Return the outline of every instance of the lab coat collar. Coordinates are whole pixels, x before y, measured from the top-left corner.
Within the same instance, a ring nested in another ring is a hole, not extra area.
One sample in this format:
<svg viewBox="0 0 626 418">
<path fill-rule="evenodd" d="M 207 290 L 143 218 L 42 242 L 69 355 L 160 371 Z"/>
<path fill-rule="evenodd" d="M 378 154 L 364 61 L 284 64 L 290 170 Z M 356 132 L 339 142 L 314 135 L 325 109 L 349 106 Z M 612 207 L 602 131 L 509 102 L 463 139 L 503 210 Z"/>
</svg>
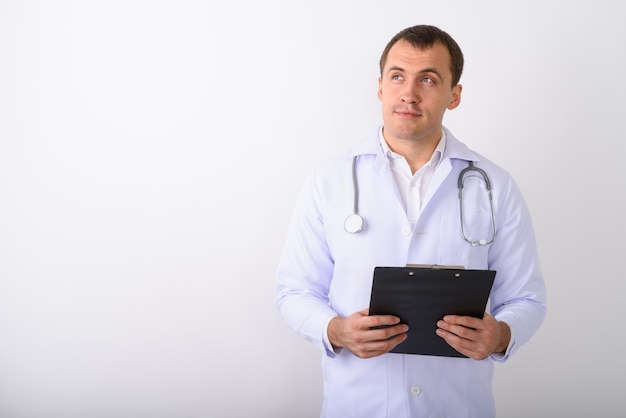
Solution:
<svg viewBox="0 0 626 418">
<path fill-rule="evenodd" d="M 463 143 L 456 138 L 447 128 L 443 127 L 446 134 L 446 146 L 442 160 L 447 159 L 459 159 L 467 161 L 478 161 L 481 159 Z M 387 160 L 381 147 L 379 140 L 379 136 L 380 126 L 369 139 L 358 144 L 352 148 L 349 154 L 352 157 L 359 155 L 376 155 L 377 167 L 379 164 L 384 165 Z"/>
</svg>

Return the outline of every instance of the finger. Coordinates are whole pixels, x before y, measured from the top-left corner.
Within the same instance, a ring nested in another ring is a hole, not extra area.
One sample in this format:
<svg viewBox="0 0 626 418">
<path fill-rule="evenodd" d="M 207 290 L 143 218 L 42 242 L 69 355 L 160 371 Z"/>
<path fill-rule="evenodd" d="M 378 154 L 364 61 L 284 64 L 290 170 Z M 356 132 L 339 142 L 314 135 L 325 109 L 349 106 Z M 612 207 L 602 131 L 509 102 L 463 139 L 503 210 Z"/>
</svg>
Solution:
<svg viewBox="0 0 626 418">
<path fill-rule="evenodd" d="M 474 331 L 465 332 L 457 331 L 463 335 L 458 335 L 442 329 L 438 329 L 437 334 L 441 337 L 453 348 L 457 351 L 475 360 L 481 360 L 485 358 L 493 352 L 490 343 L 482 338 L 484 334 Z"/>
<path fill-rule="evenodd" d="M 445 330 L 438 329 L 437 334 L 441 337 L 454 349 L 458 352 L 470 358 L 478 360 L 483 359 L 485 356 L 477 345 L 473 342 L 446 331 Z"/>
<path fill-rule="evenodd" d="M 447 324 L 444 329 L 443 327 L 438 328 L 436 333 L 450 343 L 459 344 L 459 345 L 463 344 L 467 341 L 471 342 L 475 341 L 477 333 L 472 329 L 460 326 L 452 325 Z"/>
<path fill-rule="evenodd" d="M 372 330 L 372 336 L 377 340 L 388 340 L 396 336 L 407 333 L 409 328 L 407 324 L 400 324 L 396 325 Z"/>
<path fill-rule="evenodd" d="M 442 320 L 448 324 L 459 325 L 464 327 L 477 329 L 480 328 L 483 320 L 482 319 L 469 316 L 447 315 Z"/>
<path fill-rule="evenodd" d="M 385 340 L 373 342 L 367 345 L 367 352 L 372 354 L 379 355 L 387 353 L 404 341 L 408 337 L 406 333 L 396 335 Z"/>
<path fill-rule="evenodd" d="M 445 330 L 456 335 L 462 336 L 465 338 L 469 338 L 469 332 L 471 331 L 475 332 L 476 330 L 475 328 L 469 327 L 465 325 L 458 325 L 455 323 L 451 323 L 445 320 L 441 320 L 437 322 L 437 327 L 441 329 Z M 460 318 L 462 317 L 457 317 Z"/>
<path fill-rule="evenodd" d="M 396 325 L 400 323 L 400 318 L 392 315 L 371 315 L 373 316 L 368 316 L 365 322 L 368 327 L 389 326 Z"/>
<path fill-rule="evenodd" d="M 436 332 L 437 335 L 446 341 L 446 343 L 456 350 L 464 354 L 463 351 L 464 348 L 461 343 L 463 340 L 462 338 L 448 331 L 441 329 L 437 329 Z"/>
<path fill-rule="evenodd" d="M 364 341 L 358 343 L 352 346 L 350 349 L 354 354 L 361 358 L 369 358 L 381 355 L 387 353 L 407 338 L 407 334 L 405 332 L 404 334 L 396 335 L 390 338 L 382 340 Z"/>
<path fill-rule="evenodd" d="M 386 342 L 396 337 L 396 336 L 406 334 L 408 327 L 406 324 L 399 324 L 399 325 L 381 328 L 370 328 L 360 331 L 354 335 L 353 340 L 360 344 L 369 344 L 373 343 Z"/>
</svg>

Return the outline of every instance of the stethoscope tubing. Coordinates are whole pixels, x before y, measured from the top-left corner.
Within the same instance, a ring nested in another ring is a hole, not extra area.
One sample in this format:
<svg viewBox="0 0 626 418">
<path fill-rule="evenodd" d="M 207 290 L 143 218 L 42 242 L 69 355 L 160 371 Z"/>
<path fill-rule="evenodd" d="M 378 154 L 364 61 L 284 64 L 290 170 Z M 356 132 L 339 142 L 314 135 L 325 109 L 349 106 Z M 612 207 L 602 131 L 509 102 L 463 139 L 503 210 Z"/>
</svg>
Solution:
<svg viewBox="0 0 626 418">
<path fill-rule="evenodd" d="M 490 179 L 486 172 L 482 169 L 475 166 L 473 161 L 468 161 L 469 165 L 460 172 L 457 184 L 459 191 L 461 234 L 464 240 L 473 246 L 488 245 L 494 241 L 496 233 L 495 220 L 493 207 L 492 188 Z M 465 233 L 463 213 L 463 202 L 462 193 L 464 185 L 463 182 L 466 174 L 472 170 L 480 174 L 485 182 L 489 200 L 491 215 L 491 235 L 488 239 L 472 240 L 467 237 Z M 359 213 L 359 190 L 357 174 L 357 164 L 358 156 L 354 156 L 352 162 L 353 198 L 353 213 L 347 217 L 344 223 L 344 228 L 346 232 L 353 234 L 360 232 L 365 222 Z"/>
<path fill-rule="evenodd" d="M 354 234 L 361 231 L 364 224 L 364 219 L 360 216 L 358 208 L 359 200 L 359 191 L 357 175 L 357 162 L 358 156 L 354 156 L 353 158 L 352 165 L 353 195 L 353 213 L 347 217 L 344 223 L 344 227 L 345 231 L 349 233 Z"/>
<path fill-rule="evenodd" d="M 469 165 L 460 172 L 458 180 L 460 214 L 461 234 L 464 240 L 474 246 L 482 246 L 491 244 L 495 238 L 496 231 L 493 206 L 492 189 L 489 177 L 483 169 L 475 166 L 473 161 L 468 161 Z M 472 240 L 467 237 L 465 233 L 463 213 L 464 214 L 462 193 L 464 185 L 463 182 L 465 175 L 471 171 L 478 172 L 482 177 L 485 183 L 489 200 L 491 216 L 491 235 L 489 239 Z"/>
</svg>

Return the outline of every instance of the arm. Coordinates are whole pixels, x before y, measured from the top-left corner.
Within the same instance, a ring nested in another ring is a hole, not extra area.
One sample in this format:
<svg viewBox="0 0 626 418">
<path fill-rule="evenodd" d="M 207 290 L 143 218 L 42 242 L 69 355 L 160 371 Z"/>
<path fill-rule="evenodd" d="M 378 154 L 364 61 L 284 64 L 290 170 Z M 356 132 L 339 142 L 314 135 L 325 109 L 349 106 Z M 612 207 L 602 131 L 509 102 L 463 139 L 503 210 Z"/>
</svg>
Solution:
<svg viewBox="0 0 626 418">
<path fill-rule="evenodd" d="M 489 251 L 489 268 L 498 271 L 490 297 L 490 313 L 499 321 L 506 323 L 510 328 L 512 340 L 504 355 L 490 356 L 495 361 L 505 361 L 530 339 L 542 324 L 546 314 L 546 288 L 540 265 L 538 251 L 531 217 L 523 197 L 513 179 L 509 177 L 506 190 L 499 195 L 497 216 L 498 222 L 498 241 L 494 242 Z"/>
<path fill-rule="evenodd" d="M 276 305 L 284 321 L 301 336 L 310 341 L 329 356 L 335 356 L 343 347 L 363 359 L 386 353 L 406 338 L 407 325 L 399 324 L 399 318 L 392 316 L 369 316 L 368 311 L 360 306 L 354 306 L 345 312 L 336 312 L 329 302 L 329 294 L 333 278 L 337 273 L 334 257 L 327 241 L 324 212 L 320 188 L 321 181 L 314 172 L 308 179 L 296 205 L 276 276 Z M 358 309 L 358 313 L 346 314 Z M 372 327 L 384 327 L 376 330 Z M 353 270 L 349 274 L 355 274 Z"/>
<path fill-rule="evenodd" d="M 276 306 L 281 317 L 295 332 L 329 355 L 334 355 L 332 347 L 325 336 L 327 323 L 338 314 L 330 308 L 328 295 L 334 266 L 333 258 L 326 242 L 322 216 L 319 206 L 319 194 L 314 171 L 308 178 L 299 196 L 294 209 L 283 250 L 276 273 Z"/>
<path fill-rule="evenodd" d="M 449 315 L 439 321 L 437 333 L 459 352 L 477 360 L 483 359 L 489 356 L 495 361 L 504 361 L 522 345 L 528 341 L 541 324 L 545 315 L 545 285 L 539 264 L 536 244 L 530 216 L 521 194 L 511 178 L 507 175 L 505 187 L 501 187 L 496 211 L 497 227 L 496 239 L 489 249 L 488 268 L 496 270 L 497 274 L 490 298 L 491 314 L 486 313 L 482 319 Z"/>
</svg>

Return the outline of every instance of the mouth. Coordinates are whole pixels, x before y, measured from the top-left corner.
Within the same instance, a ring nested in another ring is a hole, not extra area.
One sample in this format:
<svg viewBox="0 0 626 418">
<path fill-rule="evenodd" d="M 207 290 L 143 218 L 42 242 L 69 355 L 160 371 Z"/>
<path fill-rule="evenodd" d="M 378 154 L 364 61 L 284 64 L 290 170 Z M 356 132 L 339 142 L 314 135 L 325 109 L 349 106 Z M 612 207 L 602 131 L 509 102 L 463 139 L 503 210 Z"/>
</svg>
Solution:
<svg viewBox="0 0 626 418">
<path fill-rule="evenodd" d="M 394 112 L 397 115 L 403 118 L 415 118 L 423 115 L 420 112 L 408 109 L 395 109 Z"/>
</svg>

